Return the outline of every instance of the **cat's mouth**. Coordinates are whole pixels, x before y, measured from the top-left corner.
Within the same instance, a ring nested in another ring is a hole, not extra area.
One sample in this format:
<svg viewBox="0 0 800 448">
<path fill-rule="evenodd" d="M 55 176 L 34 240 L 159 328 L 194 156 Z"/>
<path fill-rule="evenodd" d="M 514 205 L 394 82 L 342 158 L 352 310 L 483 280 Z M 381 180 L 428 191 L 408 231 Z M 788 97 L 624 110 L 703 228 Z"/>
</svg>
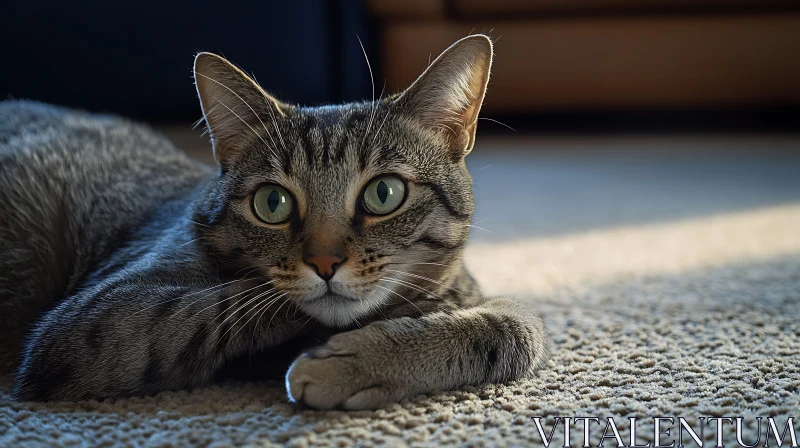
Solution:
<svg viewBox="0 0 800 448">
<path fill-rule="evenodd" d="M 296 299 L 296 304 L 305 312 L 324 324 L 336 327 L 347 327 L 359 318 L 372 312 L 383 301 L 375 298 L 356 295 L 343 285 L 333 283 L 325 286 L 315 295 Z"/>
</svg>

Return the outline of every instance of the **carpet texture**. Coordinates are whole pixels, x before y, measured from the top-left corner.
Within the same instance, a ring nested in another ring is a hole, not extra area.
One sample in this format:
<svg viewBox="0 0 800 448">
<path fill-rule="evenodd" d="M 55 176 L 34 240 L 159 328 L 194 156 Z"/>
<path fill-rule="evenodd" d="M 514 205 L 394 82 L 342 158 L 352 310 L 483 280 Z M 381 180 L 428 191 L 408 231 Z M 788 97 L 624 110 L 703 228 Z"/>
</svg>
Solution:
<svg viewBox="0 0 800 448">
<path fill-rule="evenodd" d="M 475 237 L 467 252 L 467 262 L 487 293 L 510 295 L 537 303 L 548 327 L 552 357 L 543 371 L 522 381 L 417 397 L 373 412 L 333 412 L 301 411 L 288 404 L 281 384 L 229 384 L 193 391 L 107 402 L 31 404 L 10 401 L 8 380 L 0 388 L 0 446 L 66 446 L 127 444 L 153 446 L 340 446 L 382 444 L 397 446 L 464 445 L 485 446 L 543 446 L 532 417 L 543 416 L 547 434 L 556 416 L 600 417 L 601 425 L 592 424 L 591 441 L 595 447 L 608 417 L 614 418 L 627 445 L 629 433 L 628 417 L 641 418 L 636 430 L 641 444 L 653 439 L 652 417 L 683 417 L 699 429 L 698 416 L 744 417 L 743 441 L 756 441 L 757 417 L 774 417 L 780 431 L 788 418 L 800 416 L 800 203 L 746 203 L 756 189 L 775 182 L 776 176 L 766 176 L 761 184 L 738 183 L 740 189 L 724 190 L 723 194 L 739 194 L 747 207 L 714 210 L 715 198 L 671 220 L 661 214 L 620 223 L 605 217 L 582 229 L 506 232 Z M 491 204 L 476 175 L 480 212 L 503 213 L 503 208 Z M 571 446 L 583 445 L 583 424 L 573 425 Z M 620 206 L 611 196 L 604 207 L 593 208 L 598 216 Z M 725 443 L 736 447 L 733 425 L 724 424 Z M 664 189 L 685 183 L 685 172 L 663 182 Z M 705 193 L 691 189 L 683 192 L 687 205 Z M 797 184 L 787 180 L 779 191 L 800 194 Z M 562 426 L 555 431 L 554 446 L 564 446 Z M 563 192 L 542 192 L 556 202 L 566 199 Z M 606 180 L 595 186 L 602 189 L 621 181 Z M 642 207 L 652 206 L 652 197 L 640 197 Z M 478 226 L 491 230 L 495 216 Z M 715 430 L 706 428 L 704 439 L 712 441 Z M 478 157 L 476 164 L 504 162 Z M 491 176 L 504 178 L 502 165 Z M 487 189 L 502 187 L 486 179 Z M 563 176 L 581 177 L 567 168 Z M 765 421 L 759 446 L 764 444 Z"/>
</svg>

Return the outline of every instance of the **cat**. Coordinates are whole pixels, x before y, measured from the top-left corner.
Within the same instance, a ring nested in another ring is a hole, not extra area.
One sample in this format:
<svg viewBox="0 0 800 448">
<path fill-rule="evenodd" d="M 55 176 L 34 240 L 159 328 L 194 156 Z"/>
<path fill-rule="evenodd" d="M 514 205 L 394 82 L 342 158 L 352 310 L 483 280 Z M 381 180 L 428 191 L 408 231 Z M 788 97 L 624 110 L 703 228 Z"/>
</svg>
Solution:
<svg viewBox="0 0 800 448">
<path fill-rule="evenodd" d="M 512 380 L 539 369 L 548 357 L 543 322 L 529 306 L 506 298 L 485 299 L 461 261 L 473 209 L 472 181 L 464 161 L 474 144 L 478 116 L 487 87 L 493 55 L 492 41 L 485 35 L 471 35 L 450 46 L 407 90 L 386 98 L 337 106 L 301 107 L 278 101 L 226 59 L 208 52 L 195 56 L 195 84 L 217 164 L 215 169 L 189 158 L 155 131 L 130 121 L 25 101 L 3 102 L 0 110 L 0 365 L 14 372 L 13 397 L 30 401 L 110 399 L 204 386 L 237 359 L 261 354 L 260 362 L 284 377 L 289 401 L 314 408 L 374 409 L 417 394 Z"/>
</svg>

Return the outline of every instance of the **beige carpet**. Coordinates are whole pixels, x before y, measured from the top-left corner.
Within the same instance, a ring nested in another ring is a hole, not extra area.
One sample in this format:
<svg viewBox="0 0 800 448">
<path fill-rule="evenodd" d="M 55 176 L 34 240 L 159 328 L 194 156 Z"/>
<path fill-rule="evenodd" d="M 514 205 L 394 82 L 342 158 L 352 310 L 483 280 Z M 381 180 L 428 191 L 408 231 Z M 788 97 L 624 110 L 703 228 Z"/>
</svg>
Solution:
<svg viewBox="0 0 800 448">
<path fill-rule="evenodd" d="M 603 426 L 592 424 L 591 443 L 595 447 L 607 418 L 614 416 L 626 445 L 629 435 L 628 417 L 642 418 L 637 430 L 639 442 L 653 439 L 652 417 L 684 417 L 698 428 L 698 417 L 718 416 L 745 417 L 744 441 L 755 442 L 756 418 L 773 416 L 782 431 L 787 417 L 795 417 L 795 429 L 800 433 L 800 263 L 800 169 L 797 158 L 772 154 L 767 165 L 750 162 L 765 158 L 761 153 L 736 157 L 684 154 L 676 166 L 673 159 L 629 154 L 493 155 L 484 150 L 473 162 L 479 201 L 475 224 L 493 233 L 477 230 L 467 260 L 488 294 L 510 294 L 539 303 L 551 340 L 552 360 L 536 377 L 509 384 L 422 396 L 373 412 L 300 412 L 287 403 L 281 384 L 235 384 L 114 402 L 32 404 L 9 401 L 7 383 L 0 390 L 0 446 L 79 446 L 84 445 L 209 446 L 339 446 L 385 444 L 396 446 L 446 445 L 543 446 L 532 417 L 545 416 L 547 433 L 555 416 L 600 417 Z M 545 185 L 519 178 L 519 192 L 506 189 L 511 169 L 528 164 L 553 183 Z M 572 446 L 582 445 L 583 425 L 572 427 Z M 736 447 L 733 426 L 725 423 L 725 443 Z M 560 216 L 573 216 L 561 226 L 549 224 L 547 217 Z M 554 185 L 588 185 L 584 196 L 572 190 Z M 562 427 L 558 427 L 553 446 L 564 446 Z M 614 175 L 621 159 L 630 176 Z M 670 170 L 663 167 L 679 166 L 693 169 Z M 713 441 L 713 426 L 704 435 Z M 629 211 L 651 210 L 638 215 Z"/>
</svg>

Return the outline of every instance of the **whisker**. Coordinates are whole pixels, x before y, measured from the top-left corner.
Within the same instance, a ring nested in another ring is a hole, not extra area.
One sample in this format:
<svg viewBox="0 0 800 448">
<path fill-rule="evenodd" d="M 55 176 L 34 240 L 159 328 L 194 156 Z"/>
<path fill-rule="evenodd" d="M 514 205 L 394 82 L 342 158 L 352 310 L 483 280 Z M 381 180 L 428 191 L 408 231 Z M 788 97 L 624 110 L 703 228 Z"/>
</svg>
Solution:
<svg viewBox="0 0 800 448">
<path fill-rule="evenodd" d="M 374 135 L 372 140 L 371 145 L 374 149 L 375 144 L 375 140 L 376 141 L 383 126 L 391 112 L 391 108 L 386 114 L 380 125 L 376 131 Z"/>
<path fill-rule="evenodd" d="M 211 227 L 212 226 L 208 225 L 194 221 L 195 220 L 188 220 L 188 222 L 189 222 L 202 227 L 211 228 Z"/>
<path fill-rule="evenodd" d="M 384 277 L 379 280 L 398 284 L 409 287 L 415 290 L 424 294 L 428 294 L 440 300 L 445 300 L 437 294 L 418 285 L 414 284 L 410 282 L 399 279 L 387 277 Z"/>
<path fill-rule="evenodd" d="M 357 34 L 357 38 L 360 45 L 367 64 L 370 75 L 371 82 L 372 86 L 372 101 L 374 104 L 375 98 L 375 89 L 373 73 L 372 68 L 371 70 L 371 65 L 360 37 Z"/>
<path fill-rule="evenodd" d="M 294 336 L 295 336 L 300 333 L 300 332 L 313 318 L 314 317 L 310 316 L 309 317 L 298 329 L 295 333 Z"/>
<path fill-rule="evenodd" d="M 273 314 L 272 318 L 270 320 L 267 325 L 267 328 L 270 328 L 271 324 L 273 320 L 276 316 L 280 310 L 285 304 L 289 303 L 289 300 L 285 300 L 276 310 Z M 281 297 L 282 297 L 289 293 L 287 292 L 288 293 L 284 293 Z"/>
<path fill-rule="evenodd" d="M 480 120 L 485 120 L 490 121 L 505 127 L 515 132 L 517 132 L 517 130 L 510 126 L 497 120 L 491 118 L 485 117 L 479 117 Z"/>
<path fill-rule="evenodd" d="M 190 244 L 201 239 L 203 237 L 199 237 L 188 241 L 186 243 L 180 244 L 182 245 L 177 246 L 177 248 L 181 248 Z"/>
<path fill-rule="evenodd" d="M 363 149 L 364 142 L 369 134 L 374 120 L 375 113 L 377 112 L 378 104 L 375 100 L 375 88 L 374 77 L 370 62 L 367 55 L 362 41 L 358 35 L 357 38 L 358 40 L 367 64 L 370 75 L 372 90 L 372 108 L 369 121 L 362 139 L 361 146 Z M 380 98 L 383 96 L 383 92 L 385 88 L 385 82 L 384 86 L 381 92 Z"/>
<path fill-rule="evenodd" d="M 238 333 L 243 329 L 246 328 L 247 324 L 254 318 L 263 310 L 267 308 L 283 295 L 277 297 L 277 298 L 270 301 L 270 298 L 279 293 L 281 293 L 278 291 L 268 298 L 263 300 L 258 304 L 253 306 L 252 309 L 239 319 L 240 320 L 248 314 L 252 314 L 250 318 L 241 325 L 234 333 L 231 338 L 235 338 Z M 235 326 L 238 320 L 231 326 Z M 255 338 L 251 338 L 251 347 L 252 345 L 252 339 Z M 254 327 L 254 333 L 256 328 Z M 286 293 L 282 294 L 285 295 Z"/>
<path fill-rule="evenodd" d="M 250 269 L 250 270 L 247 275 L 253 271 L 259 269 L 259 266 L 249 266 L 241 269 L 234 273 L 234 276 L 236 276 L 241 272 L 245 270 Z"/>
<path fill-rule="evenodd" d="M 239 311 L 246 307 L 251 303 L 266 295 L 267 295 L 274 291 L 274 288 L 270 288 L 263 292 L 257 294 L 253 297 L 248 297 L 246 296 L 241 299 L 237 300 L 234 304 L 230 306 L 220 314 L 225 314 L 229 310 L 234 307 L 236 307 L 236 309 L 228 314 L 218 325 L 214 332 L 215 333 L 223 325 L 228 321 L 236 316 Z M 235 323 L 242 319 L 240 317 L 231 327 L 235 326 Z M 242 305 L 238 305 L 243 301 L 246 301 Z"/>
<path fill-rule="evenodd" d="M 384 263 L 384 265 L 432 265 L 446 267 L 454 267 L 451 265 L 438 263 L 422 262 L 417 263 L 407 262 L 386 262 L 388 263 Z"/>
<path fill-rule="evenodd" d="M 212 304 L 202 309 L 184 321 L 188 321 L 201 314 L 205 311 L 213 307 L 239 296 L 247 293 L 256 289 L 267 285 L 273 282 L 272 281 L 260 284 L 255 287 L 246 290 L 238 293 L 232 296 L 223 298 L 223 299 Z M 248 296 L 244 296 L 235 303 L 224 310 L 221 314 L 225 313 L 229 310 L 234 306 L 246 298 Z M 171 317 L 173 317 L 191 306 L 196 302 L 192 303 Z M 212 322 L 217 319 L 220 315 L 216 315 L 211 321 Z"/>
<path fill-rule="evenodd" d="M 287 292 L 277 297 L 272 300 L 265 300 L 266 304 L 262 307 L 260 309 L 257 313 L 258 317 L 254 325 L 253 330 L 251 337 L 251 348 L 255 339 L 255 333 L 258 328 L 261 319 L 268 309 L 273 304 L 282 297 L 289 293 Z"/>
<path fill-rule="evenodd" d="M 400 274 L 422 279 L 437 284 L 441 286 L 449 289 L 459 294 L 463 294 L 461 292 L 454 288 L 450 286 L 430 278 L 423 276 L 402 271 L 394 270 L 390 269 L 386 269 L 387 271 L 399 273 Z"/>
<path fill-rule="evenodd" d="M 471 227 L 480 230 L 485 231 L 489 233 L 494 233 L 494 232 L 489 230 L 482 227 L 477 226 L 472 224 L 467 224 L 463 226 L 466 227 Z"/>
<path fill-rule="evenodd" d="M 383 287 L 379 285 L 375 285 L 375 287 L 382 289 L 383 289 L 400 297 L 409 303 L 413 306 L 419 311 L 421 315 L 424 315 L 424 312 L 411 301 L 402 295 L 388 288 Z"/>
<path fill-rule="evenodd" d="M 257 278 L 251 279 L 239 279 L 231 281 L 218 285 L 213 286 L 205 289 L 181 296 L 156 303 L 152 305 L 146 307 L 134 313 L 127 317 L 122 319 L 122 322 L 140 313 L 152 308 L 171 302 L 204 293 L 205 292 L 212 291 L 211 293 L 198 300 L 201 300 L 206 297 L 207 297 L 215 292 L 219 292 L 219 288 L 225 289 L 223 288 L 229 285 L 243 281 L 256 280 Z"/>
</svg>

